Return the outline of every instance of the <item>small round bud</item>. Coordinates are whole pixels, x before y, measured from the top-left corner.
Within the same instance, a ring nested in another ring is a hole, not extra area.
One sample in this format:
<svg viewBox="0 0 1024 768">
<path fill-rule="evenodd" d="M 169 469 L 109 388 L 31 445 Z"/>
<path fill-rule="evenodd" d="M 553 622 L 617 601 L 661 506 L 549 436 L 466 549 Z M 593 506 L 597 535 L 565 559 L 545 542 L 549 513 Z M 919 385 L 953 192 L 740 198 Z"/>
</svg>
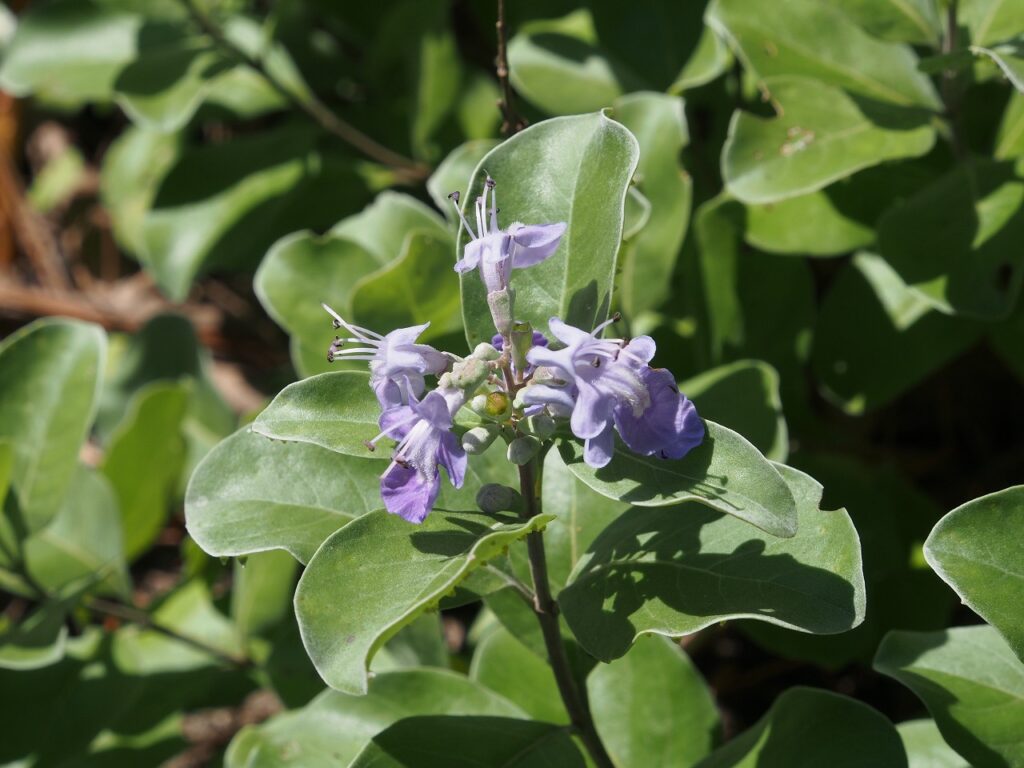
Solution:
<svg viewBox="0 0 1024 768">
<path fill-rule="evenodd" d="M 486 425 L 472 428 L 465 433 L 462 438 L 462 448 L 469 454 L 476 454 L 483 453 L 494 441 L 498 434 L 498 428 L 494 425 Z"/>
<path fill-rule="evenodd" d="M 486 404 L 484 410 L 486 415 L 496 419 L 502 419 L 508 417 L 511 412 L 511 403 L 507 394 L 500 391 L 495 391 L 486 395 Z"/>
<path fill-rule="evenodd" d="M 451 384 L 460 389 L 475 390 L 486 381 L 490 373 L 490 368 L 487 362 L 475 357 L 471 357 L 454 364 L 450 375 Z"/>
<path fill-rule="evenodd" d="M 480 394 L 474 397 L 470 400 L 469 405 L 470 409 L 476 413 L 482 415 L 486 413 L 487 405 L 487 395 Z"/>
<path fill-rule="evenodd" d="M 512 463 L 521 466 L 530 462 L 537 454 L 541 446 L 540 442 L 536 437 L 530 436 L 524 436 L 514 440 L 508 445 L 507 456 L 508 460 Z"/>
<path fill-rule="evenodd" d="M 475 347 L 472 353 L 472 357 L 488 361 L 492 361 L 497 360 L 500 356 L 500 352 L 492 345 L 483 341 Z"/>
<path fill-rule="evenodd" d="M 477 505 L 484 513 L 493 514 L 501 512 L 519 512 L 522 508 L 522 497 L 514 488 L 494 483 L 482 486 L 478 492 L 476 498 Z"/>
<path fill-rule="evenodd" d="M 532 434 L 541 440 L 545 440 L 551 437 L 556 428 L 556 424 L 553 418 L 545 411 L 542 411 L 527 418 L 526 423 L 526 429 Z"/>
</svg>

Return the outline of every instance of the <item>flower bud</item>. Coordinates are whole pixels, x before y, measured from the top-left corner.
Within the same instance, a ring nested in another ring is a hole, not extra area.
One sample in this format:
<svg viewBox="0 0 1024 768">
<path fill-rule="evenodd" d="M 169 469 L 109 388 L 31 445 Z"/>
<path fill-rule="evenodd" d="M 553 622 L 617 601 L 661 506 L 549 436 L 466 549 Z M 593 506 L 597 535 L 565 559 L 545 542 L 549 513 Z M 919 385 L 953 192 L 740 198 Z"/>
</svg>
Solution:
<svg viewBox="0 0 1024 768">
<path fill-rule="evenodd" d="M 482 486 L 478 492 L 476 498 L 477 505 L 484 513 L 493 514 L 501 512 L 518 512 L 522 510 L 523 502 L 521 495 L 514 488 L 494 483 Z"/>
<path fill-rule="evenodd" d="M 450 376 L 451 384 L 456 388 L 472 391 L 476 389 L 486 381 L 490 373 L 490 368 L 487 362 L 475 357 L 470 357 L 454 364 Z"/>
<path fill-rule="evenodd" d="M 541 446 L 540 442 L 536 437 L 530 436 L 524 436 L 514 440 L 508 445 L 507 456 L 508 460 L 512 463 L 521 466 L 530 462 L 537 454 Z"/>
<path fill-rule="evenodd" d="M 515 291 L 508 287 L 501 290 L 492 291 L 487 294 L 487 300 L 496 330 L 503 336 L 507 337 L 511 334 L 513 323 L 513 311 Z"/>
<path fill-rule="evenodd" d="M 533 346 L 533 330 L 530 322 L 514 322 L 511 334 L 511 351 L 513 362 L 517 370 L 524 371 L 528 368 L 528 363 L 526 359 L 527 354 Z"/>
<path fill-rule="evenodd" d="M 462 448 L 469 454 L 479 454 L 484 452 L 493 442 L 498 434 L 498 428 L 494 425 L 486 425 L 472 428 L 465 433 L 462 438 Z"/>
<path fill-rule="evenodd" d="M 541 440 L 545 440 L 551 437 L 556 428 L 556 424 L 553 418 L 545 411 L 541 411 L 527 418 L 525 424 L 527 431 Z"/>
<path fill-rule="evenodd" d="M 490 343 L 482 342 L 475 347 L 472 353 L 472 357 L 487 361 L 492 361 L 497 360 L 500 356 L 500 352 L 492 345 Z"/>
<path fill-rule="evenodd" d="M 511 402 L 506 392 L 496 391 L 486 395 L 486 404 L 483 413 L 492 418 L 501 420 L 508 417 L 511 413 Z"/>
</svg>

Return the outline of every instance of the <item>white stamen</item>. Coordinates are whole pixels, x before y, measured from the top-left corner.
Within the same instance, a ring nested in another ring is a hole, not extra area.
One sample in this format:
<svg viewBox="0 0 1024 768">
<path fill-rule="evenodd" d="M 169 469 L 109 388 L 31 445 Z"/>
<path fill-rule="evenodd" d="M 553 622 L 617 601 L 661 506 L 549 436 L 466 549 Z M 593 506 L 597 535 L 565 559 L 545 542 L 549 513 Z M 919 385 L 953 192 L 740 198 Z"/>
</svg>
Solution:
<svg viewBox="0 0 1024 768">
<path fill-rule="evenodd" d="M 453 202 L 456 212 L 460 219 L 463 226 L 474 240 L 478 238 L 469 224 L 459 204 L 459 192 L 454 192 L 448 196 Z"/>
</svg>

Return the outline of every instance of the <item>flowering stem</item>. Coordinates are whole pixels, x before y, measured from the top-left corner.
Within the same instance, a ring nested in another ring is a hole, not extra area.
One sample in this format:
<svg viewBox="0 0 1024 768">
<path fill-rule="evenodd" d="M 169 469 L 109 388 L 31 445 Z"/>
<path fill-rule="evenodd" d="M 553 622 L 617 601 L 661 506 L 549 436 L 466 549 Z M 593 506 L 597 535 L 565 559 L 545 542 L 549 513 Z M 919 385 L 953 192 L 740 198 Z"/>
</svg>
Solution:
<svg viewBox="0 0 1024 768">
<path fill-rule="evenodd" d="M 497 39 L 496 73 L 501 91 L 501 96 L 498 105 L 503 117 L 503 122 L 501 129 L 502 135 L 509 136 L 516 133 L 524 128 L 526 124 L 524 119 L 517 114 L 513 106 L 507 57 L 507 26 L 505 18 L 505 0 L 498 0 L 496 25 Z"/>
<path fill-rule="evenodd" d="M 557 604 L 550 591 L 543 537 L 541 531 L 527 535 L 528 556 L 534 588 L 533 609 L 540 625 L 550 663 L 560 695 L 572 723 L 597 768 L 615 768 L 594 726 L 585 690 L 580 689 L 572 675 L 562 638 Z M 542 453 L 527 464 L 519 467 L 520 487 L 524 505 L 523 516 L 528 519 L 541 513 Z"/>
</svg>

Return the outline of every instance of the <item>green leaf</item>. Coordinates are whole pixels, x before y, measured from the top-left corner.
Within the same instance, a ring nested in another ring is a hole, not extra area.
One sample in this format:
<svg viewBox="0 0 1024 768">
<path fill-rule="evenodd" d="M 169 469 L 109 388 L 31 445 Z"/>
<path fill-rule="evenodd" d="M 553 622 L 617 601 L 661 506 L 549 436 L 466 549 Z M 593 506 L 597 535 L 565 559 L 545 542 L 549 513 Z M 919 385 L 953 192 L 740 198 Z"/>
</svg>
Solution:
<svg viewBox="0 0 1024 768">
<path fill-rule="evenodd" d="M 564 708 L 551 668 L 546 661 L 529 649 L 505 628 L 498 626 L 481 641 L 474 654 L 469 673 L 472 679 L 501 695 L 518 706 L 532 718 L 550 723 L 567 724 L 570 719 Z"/>
<path fill-rule="evenodd" d="M 823 190 L 771 203 L 747 205 L 745 240 L 754 247 L 770 253 L 828 257 L 841 255 L 869 245 L 875 240 L 874 227 L 844 213 L 827 191 Z"/>
<path fill-rule="evenodd" d="M 523 713 L 512 704 L 463 676 L 449 671 L 434 669 L 418 669 L 378 674 L 371 680 L 366 695 L 358 696 L 326 690 L 306 707 L 277 715 L 265 723 L 244 728 L 233 740 L 226 755 L 225 768 L 277 768 L 281 766 L 300 766 L 304 768 L 333 768 L 339 765 L 347 766 L 376 734 L 402 718 L 431 714 L 520 717 Z"/>
<path fill-rule="evenodd" d="M 855 628 L 840 635 L 809 635 L 762 622 L 742 622 L 742 631 L 772 654 L 839 670 L 852 663 L 870 663 L 883 636 L 890 629 L 932 630 L 945 627 L 950 617 L 949 591 L 922 559 L 921 543 L 940 514 L 935 504 L 888 463 L 861 463 L 843 454 L 817 452 L 799 454 L 799 468 L 815 477 L 825 488 L 821 508 L 831 509 L 841 506 L 847 509 L 860 539 L 866 595 L 865 620 Z"/>
<path fill-rule="evenodd" d="M 360 279 L 352 290 L 351 300 L 352 312 L 356 322 L 366 327 L 378 329 L 383 333 L 396 328 L 432 323 L 420 339 L 424 341 L 461 330 L 462 324 L 458 277 L 452 268 L 450 251 L 452 240 L 447 234 L 442 237 L 429 232 L 412 232 L 408 237 L 398 259 L 377 271 Z"/>
<path fill-rule="evenodd" d="M 330 686 L 348 693 L 366 693 L 366 669 L 375 652 L 402 627 L 437 603 L 475 568 L 499 555 L 503 549 L 549 522 L 552 516 L 538 516 L 527 522 L 497 523 L 483 514 L 434 512 L 421 526 L 414 526 L 398 517 L 380 510 L 356 519 L 329 538 L 314 555 L 300 581 L 294 600 L 305 647 L 322 677 Z M 337 584 L 346 584 L 347 599 L 342 603 L 337 602 Z"/>
<path fill-rule="evenodd" d="M 908 756 L 908 768 L 971 768 L 964 760 L 945 743 L 934 721 L 930 719 L 920 719 L 901 723 L 896 727 Z"/>
<path fill-rule="evenodd" d="M 479 716 L 419 716 L 401 720 L 377 735 L 352 764 L 352 768 L 530 768 L 534 766 L 558 766 L 562 768 L 583 768 L 586 764 L 565 728 L 535 721 Z"/>
<path fill-rule="evenodd" d="M 896 631 L 889 633 L 879 648 L 875 660 L 875 669 L 901 682 L 912 690 L 924 701 L 946 742 L 972 765 L 1010 767 L 1024 762 L 1024 666 L 994 628 L 988 626 L 957 627 L 941 632 L 919 633 Z"/>
<path fill-rule="evenodd" d="M 275 243 L 259 266 L 254 279 L 254 289 L 261 304 L 275 321 L 289 333 L 292 362 L 301 377 L 329 371 L 331 364 L 326 360 L 327 349 L 333 337 L 331 318 L 320 305 L 324 302 L 345 317 L 351 317 L 351 301 L 354 288 L 360 277 L 372 273 L 379 265 L 378 257 L 358 244 L 332 231 L 320 236 L 308 231 L 294 232 Z"/>
<path fill-rule="evenodd" d="M 1012 163 L 980 160 L 956 168 L 903 203 L 891 209 L 879 223 L 879 244 L 881 253 L 906 282 L 940 311 L 951 314 L 963 314 L 991 320 L 1006 317 L 1012 310 L 1024 276 L 1024 254 L 1017 245 L 1024 236 L 1024 181 L 1015 172 Z"/>
<path fill-rule="evenodd" d="M 872 35 L 885 40 L 926 45 L 937 47 L 942 34 L 942 28 L 935 0 L 826 0 L 829 4 L 841 10 L 861 27 Z"/>
<path fill-rule="evenodd" d="M 156 196 L 160 181 L 175 162 L 181 147 L 181 135 L 174 133 L 163 133 L 130 125 L 117 137 L 104 154 L 100 176 L 100 194 L 105 209 L 110 215 L 113 232 L 119 243 L 132 254 L 139 255 L 144 249 L 143 221 Z"/>
<path fill-rule="evenodd" d="M 276 626 L 291 613 L 291 605 L 298 568 L 296 560 L 285 551 L 273 550 L 249 555 L 243 560 L 235 560 L 231 597 L 231 617 L 239 637 L 245 640 L 265 634 Z"/>
<path fill-rule="evenodd" d="M 310 443 L 358 458 L 367 458 L 373 456 L 365 444 L 379 433 L 378 421 L 380 407 L 369 383 L 369 376 L 366 372 L 347 371 L 321 374 L 292 384 L 282 390 L 252 424 L 253 431 L 272 439 Z"/>
<path fill-rule="evenodd" d="M 185 501 L 186 524 L 190 535 L 209 554 L 220 557 L 247 555 L 272 549 L 283 549 L 305 564 L 324 540 L 355 517 L 381 507 L 379 477 L 386 465 L 383 461 L 345 456 L 305 442 L 283 443 L 271 440 L 244 428 L 216 446 L 192 475 Z"/>
<path fill-rule="evenodd" d="M 22 536 L 39 530 L 55 517 L 76 472 L 79 449 L 94 418 L 101 380 L 106 343 L 103 331 L 96 325 L 60 319 L 44 319 L 33 323 L 6 338 L 0 345 L 0 438 L 9 440 L 15 452 L 11 481 L 18 508 L 15 524 Z"/>
<path fill-rule="evenodd" d="M 806 474 L 777 464 L 796 498 L 800 524 L 794 537 L 778 538 L 762 533 L 731 517 L 695 504 L 656 509 L 632 508 L 601 532 L 557 599 L 567 622 L 584 649 L 602 661 L 621 657 L 642 634 L 680 636 L 730 618 L 752 618 L 807 632 L 828 634 L 846 631 L 863 621 L 865 603 L 860 548 L 857 534 L 845 510 L 820 511 L 821 486 Z"/>
<path fill-rule="evenodd" d="M 17 670 L 30 670 L 48 666 L 57 662 L 64 656 L 68 632 L 66 620 L 66 606 L 55 600 L 38 606 L 32 615 L 12 625 L 2 626 L 7 622 L 0 622 L 0 669 Z"/>
<path fill-rule="evenodd" d="M 536 330 L 546 330 L 549 317 L 556 316 L 577 327 L 590 329 L 607 314 L 622 228 L 625 195 L 638 159 L 638 144 L 628 130 L 600 113 L 547 120 L 525 129 L 489 152 L 474 172 L 474 182 L 464 199 L 471 212 L 473 199 L 482 192 L 485 168 L 496 181 L 502 224 L 520 221 L 530 225 L 563 221 L 569 225 L 555 254 L 544 263 L 517 272 L 513 279 L 517 297 L 516 318 L 530 322 Z M 493 328 L 481 279 L 475 271 L 462 276 L 463 316 L 470 348 L 492 336 Z"/>
<path fill-rule="evenodd" d="M 868 765 L 880 768 L 906 768 L 907 760 L 898 734 L 886 717 L 861 702 L 826 691 L 800 687 L 785 690 L 777 699 L 767 714 L 752 727 L 699 763 L 699 768 L 729 768 L 733 766 L 784 766 L 788 765 L 827 766 L 834 768 L 861 768 Z"/>
<path fill-rule="evenodd" d="M 259 134 L 238 137 L 224 143 L 185 148 L 164 178 L 143 223 L 143 249 L 139 257 L 171 298 L 183 300 L 197 274 L 214 269 L 242 269 L 251 267 L 275 240 L 298 229 L 325 227 L 333 222 L 338 210 L 356 207 L 366 194 L 350 160 L 321 148 L 322 137 L 307 125 L 287 124 Z"/>
<path fill-rule="evenodd" d="M 1024 662 L 1024 617 L 1019 610 L 1024 597 L 1024 571 L 1019 570 L 1024 558 L 1024 486 L 1017 486 L 970 501 L 947 514 L 935 527 L 925 543 L 924 552 L 929 564 L 957 593 L 965 603 L 1000 632 L 1020 659 Z"/>
<path fill-rule="evenodd" d="M 108 101 L 112 96 L 114 84 L 120 71 L 138 55 L 138 38 L 144 23 L 142 16 L 110 3 L 98 3 L 93 0 L 66 0 L 34 7 L 19 19 L 15 37 L 6 48 L 0 72 L 0 83 L 5 90 L 17 95 L 34 95 L 62 105 L 77 106 L 89 101 Z"/>
<path fill-rule="evenodd" d="M 474 139 L 458 146 L 439 164 L 425 184 L 435 206 L 443 212 L 448 222 L 458 228 L 459 222 L 454 206 L 448 196 L 453 192 L 466 190 L 470 185 L 473 172 L 484 156 L 500 143 L 493 139 Z"/>
<path fill-rule="evenodd" d="M 1010 83 L 1018 91 L 1024 94 L 1024 35 L 1015 39 L 1006 41 L 987 47 L 974 45 L 969 47 L 972 53 L 990 58 L 1000 69 Z"/>
<path fill-rule="evenodd" d="M 569 115 L 591 112 L 608 107 L 625 92 L 640 84 L 637 78 L 611 59 L 597 46 L 575 35 L 565 34 L 550 28 L 550 24 L 541 24 L 520 32 L 509 42 L 508 55 L 511 81 L 517 92 L 548 115 Z"/>
<path fill-rule="evenodd" d="M 442 218 L 428 206 L 408 195 L 388 191 L 379 194 L 371 204 L 358 214 L 348 217 L 337 224 L 331 232 L 356 243 L 375 256 L 380 265 L 387 265 L 400 257 L 407 238 L 412 231 L 425 230 L 444 238 L 448 231 Z"/>
<path fill-rule="evenodd" d="M 442 618 L 438 613 L 433 612 L 423 614 L 406 626 L 387 642 L 382 650 L 375 656 L 372 671 L 376 673 L 393 669 L 424 667 L 449 668 L 449 654 L 443 634 Z"/>
<path fill-rule="evenodd" d="M 709 753 L 718 740 L 719 716 L 713 697 L 698 672 L 684 652 L 675 644 L 661 637 L 641 638 L 625 656 L 606 665 L 598 665 L 586 681 L 596 729 L 618 768 L 644 768 L 648 766 L 692 766 Z"/>
<path fill-rule="evenodd" d="M 693 401 L 702 417 L 718 421 L 741 434 L 768 458 L 774 461 L 785 461 L 789 450 L 788 432 L 782 410 L 778 373 L 769 365 L 760 361 L 738 361 L 727 365 L 717 367 L 679 384 L 680 391 Z"/>
<path fill-rule="evenodd" d="M 987 45 L 1001 41 L 1024 32 L 1024 8 L 1012 0 L 962 0 L 958 8 L 958 21 L 968 29 L 970 42 L 976 45 Z"/>
<path fill-rule="evenodd" d="M 706 22 L 727 40 L 748 69 L 762 79 L 780 75 L 802 75 L 874 100 L 900 105 L 939 109 L 940 101 L 929 79 L 916 69 L 916 57 L 909 46 L 881 41 L 870 36 L 840 10 L 818 0 L 782 0 L 767 6 L 755 0 L 713 0 L 706 14 Z"/>
<path fill-rule="evenodd" d="M 1024 95 L 1015 92 L 1011 97 L 999 127 L 994 154 L 996 160 L 1005 160 L 1024 155 Z"/>
<path fill-rule="evenodd" d="M 159 534 L 166 520 L 171 503 L 175 499 L 187 449 L 181 428 L 187 412 L 190 393 L 188 385 L 159 382 L 151 384 L 140 390 L 132 400 L 127 414 L 111 438 L 101 469 L 114 490 L 120 511 L 125 555 L 129 562 L 144 553 Z"/>
<path fill-rule="evenodd" d="M 733 116 L 722 157 L 722 171 L 728 191 L 743 202 L 769 203 L 813 192 L 860 170 L 889 160 L 923 155 L 933 147 L 935 135 L 927 113 L 855 98 L 837 87 L 803 77 L 781 76 L 765 80 L 764 84 L 777 104 L 777 116 L 768 119 L 739 111 Z"/>
<path fill-rule="evenodd" d="M 792 493 L 778 471 L 745 439 L 733 431 L 713 422 L 705 421 L 707 432 L 702 444 L 679 460 L 666 460 L 633 454 L 620 442 L 610 463 L 601 469 L 595 469 L 583 463 L 583 446 L 573 441 L 562 441 L 558 446 L 563 459 L 575 475 L 598 493 L 642 507 L 664 507 L 694 501 L 743 520 L 775 536 L 790 537 L 797 531 L 797 512 Z"/>
<path fill-rule="evenodd" d="M 692 194 L 692 181 L 679 162 L 679 156 L 689 139 L 682 98 L 648 92 L 637 92 L 623 97 L 615 103 L 613 115 L 634 134 L 641 149 L 637 171 L 639 189 L 651 203 L 650 215 L 642 230 L 624 246 L 622 273 L 619 282 L 620 300 L 627 315 L 637 317 L 642 311 L 654 309 L 670 296 L 672 277 L 677 257 L 687 230 Z"/>
<path fill-rule="evenodd" d="M 731 53 L 722 39 L 711 27 L 703 26 L 697 45 L 690 59 L 680 74 L 668 89 L 670 93 L 677 94 L 707 84 L 728 70 L 732 60 Z"/>
<path fill-rule="evenodd" d="M 73 475 L 61 508 L 49 524 L 24 541 L 24 565 L 34 583 L 52 595 L 86 586 L 96 585 L 105 591 L 125 592 L 129 585 L 122 541 L 121 522 L 116 496 L 106 479 L 98 472 L 80 465 Z"/>
<path fill-rule="evenodd" d="M 848 413 L 857 415 L 880 408 L 914 386 L 969 347 L 979 337 L 981 329 L 977 323 L 940 314 L 917 292 L 910 289 L 887 262 L 875 254 L 861 252 L 844 267 L 825 296 L 817 325 L 812 358 L 813 369 L 829 399 Z"/>
</svg>

